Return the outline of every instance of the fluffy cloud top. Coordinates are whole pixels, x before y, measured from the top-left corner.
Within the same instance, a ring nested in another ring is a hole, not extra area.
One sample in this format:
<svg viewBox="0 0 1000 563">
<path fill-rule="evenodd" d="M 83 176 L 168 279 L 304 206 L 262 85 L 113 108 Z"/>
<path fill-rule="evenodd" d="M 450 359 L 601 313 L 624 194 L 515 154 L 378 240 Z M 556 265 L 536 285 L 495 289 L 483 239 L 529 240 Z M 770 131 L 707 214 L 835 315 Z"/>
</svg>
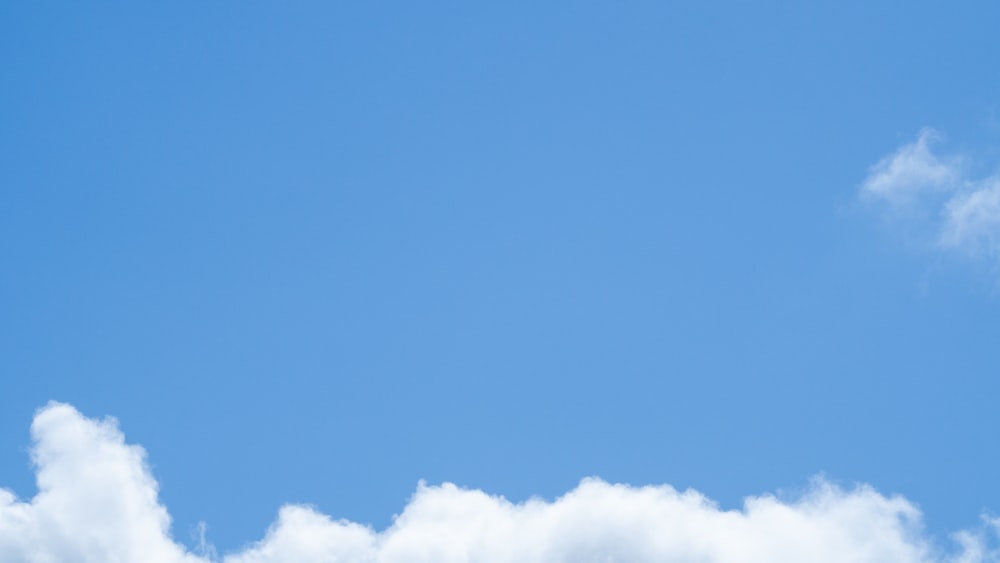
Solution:
<svg viewBox="0 0 1000 563">
<path fill-rule="evenodd" d="M 157 501 L 157 485 L 144 463 L 145 452 L 140 447 L 127 445 L 113 420 L 98 421 L 86 419 L 69 405 L 52 404 L 37 413 L 31 429 L 34 442 L 33 460 L 37 468 L 38 495 L 29 503 L 18 503 L 9 492 L 0 490 L 0 562 L 138 562 L 142 561 L 196 563 L 198 559 L 171 540 L 168 534 L 170 519 L 168 513 Z"/>
<path fill-rule="evenodd" d="M 923 129 L 914 143 L 905 145 L 872 166 L 860 189 L 863 199 L 886 202 L 888 215 L 918 218 L 921 230 L 931 233 L 935 248 L 973 258 L 1000 262 L 1000 176 L 972 178 L 961 164 L 966 160 L 958 155 L 943 156 L 935 153 L 931 147 L 940 137 L 933 129 Z"/>
<path fill-rule="evenodd" d="M 522 504 L 452 485 L 421 486 L 390 528 L 380 532 L 359 524 L 333 519 L 305 506 L 286 505 L 263 539 L 240 552 L 223 556 L 225 563 L 414 562 L 765 562 L 874 562 L 997 561 L 980 536 L 966 531 L 956 535 L 958 552 L 949 556 L 934 548 L 922 530 L 920 512 L 905 498 L 883 496 L 867 486 L 845 491 L 820 479 L 805 496 L 789 503 L 770 496 L 748 497 L 742 510 L 725 512 L 696 491 L 679 492 L 669 486 L 633 487 L 589 479 L 556 501 L 531 500 Z M 218 557 L 196 555 L 170 537 L 168 512 L 157 502 L 157 486 L 144 461 L 143 449 L 126 443 L 114 420 L 89 420 L 68 405 L 53 403 L 39 411 L 32 426 L 39 492 L 30 502 L 22 502 L 0 488 L 0 560 L 4 562 L 205 563 Z"/>
</svg>

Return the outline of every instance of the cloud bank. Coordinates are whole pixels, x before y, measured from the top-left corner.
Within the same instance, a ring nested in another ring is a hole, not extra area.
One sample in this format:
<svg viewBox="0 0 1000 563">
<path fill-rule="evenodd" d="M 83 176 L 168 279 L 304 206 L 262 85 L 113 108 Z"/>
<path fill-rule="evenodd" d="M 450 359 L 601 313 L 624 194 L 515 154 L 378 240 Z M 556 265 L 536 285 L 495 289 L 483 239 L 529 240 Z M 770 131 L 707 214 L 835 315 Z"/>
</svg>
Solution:
<svg viewBox="0 0 1000 563">
<path fill-rule="evenodd" d="M 31 429 L 39 493 L 28 502 L 19 501 L 11 493 L 0 488 L 0 562 L 203 563 L 220 560 L 226 563 L 565 562 L 865 562 L 983 562 L 1000 560 L 983 535 L 970 532 L 955 534 L 949 552 L 938 548 L 922 528 L 920 511 L 901 496 L 887 497 L 864 485 L 847 491 L 818 479 L 807 494 L 792 502 L 770 496 L 749 497 L 741 510 L 725 511 L 695 491 L 680 492 L 668 486 L 632 487 L 589 478 L 556 501 L 532 500 L 520 503 L 451 485 L 421 485 L 392 525 L 383 531 L 326 516 L 307 506 L 285 505 L 264 538 L 238 552 L 218 557 L 209 549 L 192 550 L 171 538 L 169 513 L 157 501 L 157 484 L 145 463 L 143 448 L 127 444 L 115 421 L 87 419 L 69 405 L 53 403 L 38 411 Z"/>
<path fill-rule="evenodd" d="M 933 147 L 940 139 L 940 134 L 928 128 L 921 131 L 915 141 L 905 145 L 873 165 L 859 189 L 863 199 L 884 204 L 883 210 L 888 218 L 908 220 L 919 232 L 930 233 L 932 246 L 938 250 L 977 260 L 985 260 L 995 267 L 1000 267 L 1000 174 L 976 179 L 969 173 L 966 166 L 968 159 L 960 155 L 942 155 L 934 152 Z"/>
</svg>

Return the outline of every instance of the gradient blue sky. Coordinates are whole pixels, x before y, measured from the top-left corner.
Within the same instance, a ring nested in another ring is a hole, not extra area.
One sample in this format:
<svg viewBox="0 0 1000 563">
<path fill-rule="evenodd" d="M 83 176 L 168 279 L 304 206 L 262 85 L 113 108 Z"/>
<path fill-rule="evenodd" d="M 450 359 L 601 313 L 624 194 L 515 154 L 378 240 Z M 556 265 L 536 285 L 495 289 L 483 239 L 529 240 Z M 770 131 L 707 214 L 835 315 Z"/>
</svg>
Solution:
<svg viewBox="0 0 1000 563">
<path fill-rule="evenodd" d="M 991 174 L 1000 160 L 998 4 L 875 1 L 803 6 L 790 3 L 393 3 L 365 4 L 230 2 L 116 3 L 5 2 L 0 11 L 0 484 L 27 498 L 35 491 L 27 451 L 32 413 L 51 399 L 69 402 L 89 416 L 116 415 L 130 440 L 145 445 L 180 540 L 201 520 L 221 550 L 258 538 L 283 502 L 306 501 L 335 516 L 384 526 L 421 480 L 459 483 L 516 498 L 559 495 L 590 474 L 615 482 L 693 486 L 730 507 L 745 495 L 801 488 L 817 473 L 905 495 L 924 509 L 930 530 L 944 532 L 976 523 L 981 509 L 1000 511 L 996 268 L 921 249 L 860 201 L 857 192 L 873 164 L 934 126 L 941 145 Z"/>
</svg>

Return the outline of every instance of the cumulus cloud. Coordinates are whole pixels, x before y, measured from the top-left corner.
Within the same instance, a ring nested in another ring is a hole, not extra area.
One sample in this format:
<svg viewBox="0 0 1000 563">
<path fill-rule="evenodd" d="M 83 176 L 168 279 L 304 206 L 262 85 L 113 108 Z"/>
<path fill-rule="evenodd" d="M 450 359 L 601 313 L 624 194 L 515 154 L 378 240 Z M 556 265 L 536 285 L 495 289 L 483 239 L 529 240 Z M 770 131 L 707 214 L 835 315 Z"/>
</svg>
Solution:
<svg viewBox="0 0 1000 563">
<path fill-rule="evenodd" d="M 420 485 L 407 506 L 388 529 L 380 531 L 352 522 L 334 519 L 305 506 L 291 505 L 281 508 L 276 522 L 259 542 L 220 559 L 226 563 L 581 562 L 853 562 L 975 562 L 998 561 L 984 535 L 966 531 L 956 534 L 950 554 L 940 550 L 922 528 L 920 511 L 900 496 L 885 496 L 866 486 L 845 490 L 818 479 L 805 496 L 789 502 L 770 496 L 749 497 L 740 510 L 724 510 L 696 491 L 678 491 L 668 486 L 630 487 L 587 478 L 577 488 L 551 502 L 537 499 L 515 504 L 500 497 L 447 484 L 435 486 Z M 220 560 L 203 546 L 197 555 L 170 537 L 168 512 L 157 501 L 157 485 L 145 463 L 144 450 L 126 443 L 114 420 L 89 420 L 68 405 L 53 403 L 39 411 L 32 426 L 39 493 L 27 503 L 0 489 L 0 562 L 207 563 Z"/>
<path fill-rule="evenodd" d="M 935 249 L 975 259 L 986 259 L 1000 267 L 1000 176 L 977 178 L 971 176 L 964 165 L 967 159 L 960 155 L 944 155 L 936 153 L 933 148 L 941 136 L 931 128 L 920 131 L 917 139 L 878 161 L 871 169 L 860 187 L 860 194 L 864 200 L 885 203 L 884 212 L 891 217 L 905 217 L 919 222 L 918 230 L 929 233 Z"/>
<path fill-rule="evenodd" d="M 144 462 L 145 454 L 142 448 L 125 444 L 123 436 L 113 420 L 88 420 L 68 405 L 52 404 L 37 413 L 31 428 L 34 444 L 32 455 L 37 471 L 38 495 L 29 503 L 17 502 L 11 493 L 0 490 L 0 562 L 137 562 L 141 561 L 197 563 L 198 559 L 188 554 L 168 536 L 170 516 L 157 500 L 157 485 Z"/>
</svg>

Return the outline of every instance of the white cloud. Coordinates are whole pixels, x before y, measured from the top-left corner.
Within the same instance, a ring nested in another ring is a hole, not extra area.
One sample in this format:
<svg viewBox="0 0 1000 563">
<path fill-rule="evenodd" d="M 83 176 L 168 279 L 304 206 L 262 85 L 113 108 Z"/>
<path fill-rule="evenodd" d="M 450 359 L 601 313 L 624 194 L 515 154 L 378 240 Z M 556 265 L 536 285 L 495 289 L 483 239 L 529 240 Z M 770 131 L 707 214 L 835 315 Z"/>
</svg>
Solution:
<svg viewBox="0 0 1000 563">
<path fill-rule="evenodd" d="M 982 535 L 964 531 L 955 536 L 955 554 L 946 557 L 923 531 L 919 510 L 902 496 L 887 497 L 865 486 L 846 491 L 818 479 L 807 494 L 792 502 L 766 496 L 748 498 L 741 510 L 724 511 L 696 491 L 679 492 L 669 486 L 633 487 L 589 479 L 556 501 L 532 500 L 520 504 L 452 485 L 421 486 L 390 528 L 380 532 L 359 524 L 333 519 L 305 506 L 285 506 L 262 541 L 222 558 L 225 563 L 414 562 L 642 562 L 646 561 L 701 562 L 981 562 L 998 560 Z M 32 427 L 39 492 L 30 502 L 21 502 L 0 488 L 0 560 L 4 562 L 205 563 L 216 557 L 193 553 L 170 538 L 168 512 L 157 502 L 157 486 L 146 465 L 142 448 L 127 445 L 113 420 L 88 420 L 70 406 L 54 403 L 39 411 Z"/>
<path fill-rule="evenodd" d="M 864 199 L 880 201 L 888 204 L 887 213 L 892 216 L 904 215 L 921 223 L 916 226 L 918 230 L 930 233 L 934 248 L 976 259 L 1000 260 L 1000 175 L 980 179 L 972 178 L 961 164 L 969 159 L 958 155 L 942 156 L 934 153 L 931 146 L 940 136 L 932 129 L 923 129 L 913 143 L 905 145 L 872 166 L 867 177 L 860 186 L 860 194 Z"/>
<path fill-rule="evenodd" d="M 979 184 L 976 188 L 957 194 L 945 204 L 944 219 L 941 231 L 940 242 L 943 247 L 955 249 L 974 254 L 996 257 L 1000 254 L 1000 178 L 992 178 Z"/>
<path fill-rule="evenodd" d="M 170 520 L 166 511 L 157 501 L 157 485 L 144 463 L 145 452 L 140 447 L 127 445 L 113 420 L 96 421 L 84 418 L 69 405 L 52 404 L 37 413 L 31 429 L 34 442 L 33 460 L 37 468 L 38 495 L 29 503 L 17 502 L 10 493 L 0 494 L 0 561 L 13 563 L 22 561 L 41 562 L 194 562 L 198 559 L 189 555 L 167 536 Z"/>
<path fill-rule="evenodd" d="M 862 184 L 863 193 L 874 198 L 883 200 L 895 206 L 913 205 L 923 194 L 944 191 L 954 187 L 960 178 L 959 159 L 955 158 L 942 159 L 931 151 L 931 143 L 939 139 L 938 133 L 934 129 L 926 128 L 920 132 L 917 140 L 900 148 L 894 153 L 883 158 L 870 169 L 869 175 Z"/>
</svg>

